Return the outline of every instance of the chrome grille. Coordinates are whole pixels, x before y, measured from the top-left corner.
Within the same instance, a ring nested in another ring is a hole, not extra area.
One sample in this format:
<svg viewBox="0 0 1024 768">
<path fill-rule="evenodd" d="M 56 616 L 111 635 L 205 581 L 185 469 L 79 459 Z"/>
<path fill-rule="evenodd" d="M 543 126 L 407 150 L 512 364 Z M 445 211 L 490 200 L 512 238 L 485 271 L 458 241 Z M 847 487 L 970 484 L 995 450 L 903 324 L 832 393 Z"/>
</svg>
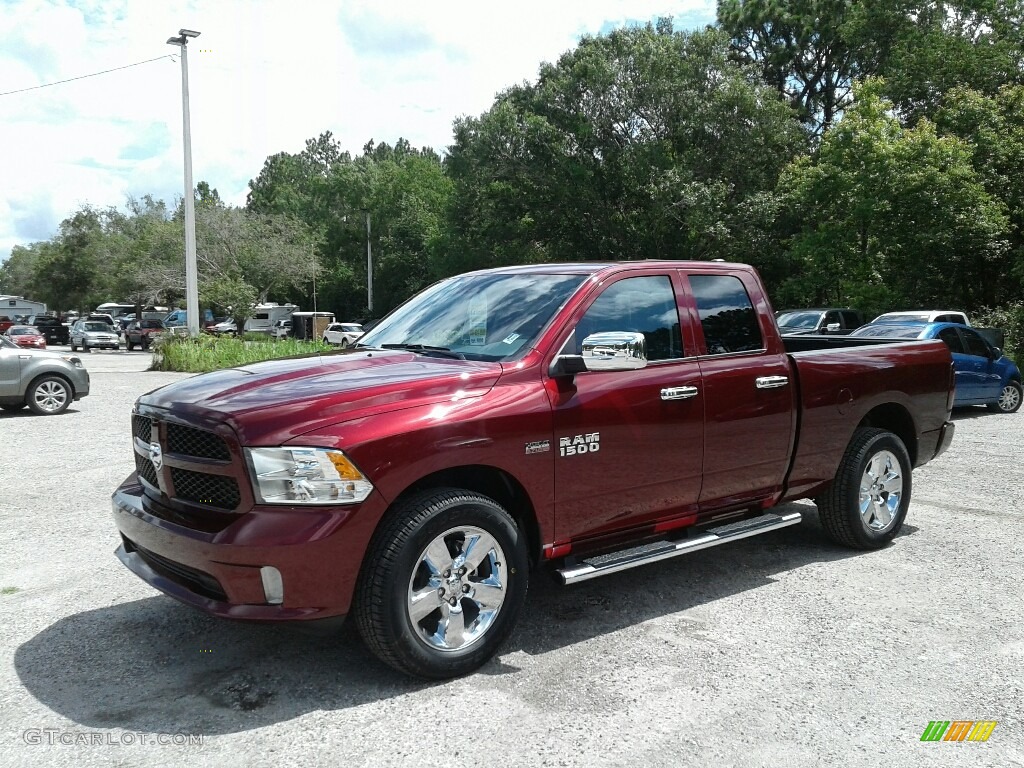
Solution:
<svg viewBox="0 0 1024 768">
<path fill-rule="evenodd" d="M 145 456 L 135 453 L 135 458 L 138 475 L 155 488 L 159 488 L 158 477 L 151 461 Z"/>
<path fill-rule="evenodd" d="M 233 511 L 240 503 L 241 497 L 237 483 L 233 477 L 195 472 L 171 466 L 171 475 L 176 497 L 191 502 Z"/>
<path fill-rule="evenodd" d="M 167 448 L 169 452 L 195 457 L 226 461 L 230 460 L 231 456 L 226 443 L 223 439 L 214 433 L 173 423 L 167 423 Z"/>
</svg>

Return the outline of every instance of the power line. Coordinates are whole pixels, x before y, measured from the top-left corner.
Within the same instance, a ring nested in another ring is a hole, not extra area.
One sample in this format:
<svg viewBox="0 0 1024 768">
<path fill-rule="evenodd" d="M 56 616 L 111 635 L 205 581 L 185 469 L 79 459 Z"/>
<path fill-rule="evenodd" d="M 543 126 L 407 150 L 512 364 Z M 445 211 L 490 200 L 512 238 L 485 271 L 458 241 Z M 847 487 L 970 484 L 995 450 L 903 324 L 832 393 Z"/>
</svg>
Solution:
<svg viewBox="0 0 1024 768">
<path fill-rule="evenodd" d="M 161 60 L 168 59 L 175 60 L 174 55 L 169 54 L 162 56 L 98 72 L 54 82 L 6 92 L 0 92 L 0 96 L 10 95 L 53 86 L 117 71 Z"/>
</svg>

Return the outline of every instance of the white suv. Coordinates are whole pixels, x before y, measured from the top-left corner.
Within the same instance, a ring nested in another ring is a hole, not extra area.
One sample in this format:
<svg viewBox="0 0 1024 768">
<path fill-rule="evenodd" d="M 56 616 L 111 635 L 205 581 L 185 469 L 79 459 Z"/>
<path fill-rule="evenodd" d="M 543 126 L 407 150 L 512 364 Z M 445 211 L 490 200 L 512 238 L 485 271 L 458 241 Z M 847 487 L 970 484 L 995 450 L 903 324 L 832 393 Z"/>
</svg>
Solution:
<svg viewBox="0 0 1024 768">
<path fill-rule="evenodd" d="M 912 323 L 917 322 L 927 323 L 936 322 L 958 323 L 967 326 L 971 326 L 964 312 L 948 310 L 916 310 L 885 313 L 875 318 L 871 323 L 908 322 Z"/>
<path fill-rule="evenodd" d="M 322 340 L 326 344 L 334 344 L 339 345 L 343 348 L 347 348 L 357 340 L 364 332 L 361 325 L 353 323 L 331 323 L 324 331 Z"/>
</svg>

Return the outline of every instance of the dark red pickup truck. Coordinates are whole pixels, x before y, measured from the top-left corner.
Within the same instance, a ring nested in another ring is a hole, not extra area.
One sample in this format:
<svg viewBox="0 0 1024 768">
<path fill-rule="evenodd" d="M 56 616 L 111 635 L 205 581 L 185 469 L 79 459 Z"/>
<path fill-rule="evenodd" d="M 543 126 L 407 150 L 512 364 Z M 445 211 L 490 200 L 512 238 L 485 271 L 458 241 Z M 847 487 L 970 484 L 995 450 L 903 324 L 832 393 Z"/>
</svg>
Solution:
<svg viewBox="0 0 1024 768">
<path fill-rule="evenodd" d="M 267 621 L 335 619 L 352 613 L 367 644 L 383 661 L 411 674 L 435 679 L 469 672 L 493 655 L 516 621 L 532 569 L 547 565 L 568 584 L 796 524 L 800 512 L 772 509 L 786 500 L 814 498 L 826 533 L 844 545 L 866 549 L 884 546 L 901 529 L 911 497 L 911 471 L 949 446 L 954 377 L 949 350 L 939 341 L 834 346 L 832 338 L 800 338 L 787 352 L 756 271 L 744 265 L 709 262 L 636 262 L 515 267 L 461 275 L 436 284 L 393 312 L 348 351 L 273 361 L 192 377 L 140 397 L 132 417 L 136 470 L 112 496 L 122 563 L 154 587 L 187 604 L 222 617 Z"/>
</svg>

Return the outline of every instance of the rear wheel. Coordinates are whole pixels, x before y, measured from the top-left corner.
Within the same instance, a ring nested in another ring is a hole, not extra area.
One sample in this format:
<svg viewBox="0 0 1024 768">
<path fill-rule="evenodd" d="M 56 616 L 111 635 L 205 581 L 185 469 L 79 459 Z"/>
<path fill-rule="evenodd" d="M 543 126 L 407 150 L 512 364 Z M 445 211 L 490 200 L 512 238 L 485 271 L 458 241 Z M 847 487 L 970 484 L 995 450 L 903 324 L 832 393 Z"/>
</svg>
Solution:
<svg viewBox="0 0 1024 768">
<path fill-rule="evenodd" d="M 77 346 L 73 341 L 71 342 L 70 343 L 70 350 L 73 352 L 77 351 Z"/>
<path fill-rule="evenodd" d="M 505 510 L 493 500 L 471 492 L 454 489 L 434 489 L 401 501 L 374 536 L 360 575 L 354 612 L 359 631 L 367 645 L 382 661 L 407 674 L 430 679 L 442 679 L 467 674 L 487 661 L 511 632 L 525 598 L 528 582 L 528 561 L 525 537 Z"/>
<path fill-rule="evenodd" d="M 905 446 L 898 436 L 883 429 L 862 428 L 856 431 L 841 461 L 834 480 L 824 494 L 816 498 L 820 519 L 827 534 L 836 542 L 858 549 L 874 549 L 882 547 L 895 537 L 903 525 L 911 497 L 911 463 Z"/>
<path fill-rule="evenodd" d="M 26 395 L 28 407 L 35 413 L 41 415 L 56 415 L 66 410 L 72 400 L 72 390 L 67 381 L 57 376 L 45 376 L 35 381 L 30 387 Z"/>
<path fill-rule="evenodd" d="M 126 338 L 126 343 L 125 341 L 126 351 L 133 351 L 135 345 L 131 342 L 130 338 Z"/>
<path fill-rule="evenodd" d="M 1022 387 L 1020 383 L 1010 380 L 1003 388 L 999 399 L 994 403 L 988 404 L 988 408 L 993 411 L 1003 413 L 1013 413 L 1020 409 L 1022 402 Z"/>
</svg>

